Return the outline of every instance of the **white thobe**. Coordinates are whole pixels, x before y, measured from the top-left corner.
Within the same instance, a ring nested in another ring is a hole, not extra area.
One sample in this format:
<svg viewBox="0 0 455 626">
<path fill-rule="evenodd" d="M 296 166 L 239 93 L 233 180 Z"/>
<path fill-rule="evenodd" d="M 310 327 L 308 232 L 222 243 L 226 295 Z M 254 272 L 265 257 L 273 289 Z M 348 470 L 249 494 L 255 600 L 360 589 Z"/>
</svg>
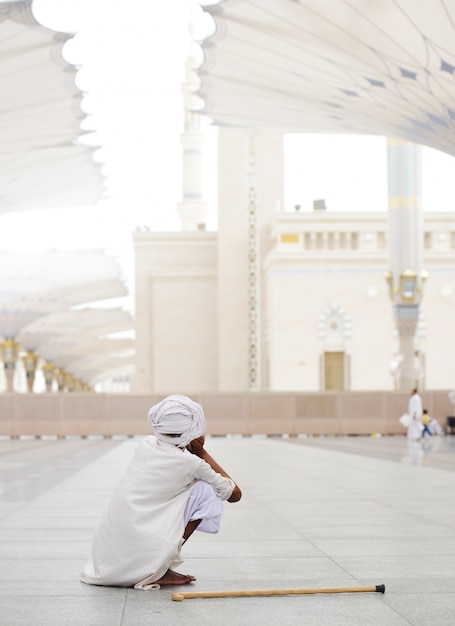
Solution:
<svg viewBox="0 0 455 626">
<path fill-rule="evenodd" d="M 421 421 L 422 411 L 423 413 L 421 397 L 416 393 L 411 395 L 409 400 L 408 407 L 408 413 L 411 419 L 407 431 L 407 437 L 411 439 L 416 439 L 420 438 L 423 427 Z"/>
<path fill-rule="evenodd" d="M 184 449 L 159 441 L 153 436 L 147 436 L 136 449 L 133 459 L 118 486 L 94 534 L 91 557 L 86 564 L 81 576 L 81 581 L 90 584 L 142 588 L 160 579 L 168 569 L 182 563 L 180 552 L 183 541 L 185 507 L 193 486 L 199 480 L 209 483 L 220 498 L 227 501 L 235 486 L 233 481 L 215 472 L 204 460 Z"/>
</svg>

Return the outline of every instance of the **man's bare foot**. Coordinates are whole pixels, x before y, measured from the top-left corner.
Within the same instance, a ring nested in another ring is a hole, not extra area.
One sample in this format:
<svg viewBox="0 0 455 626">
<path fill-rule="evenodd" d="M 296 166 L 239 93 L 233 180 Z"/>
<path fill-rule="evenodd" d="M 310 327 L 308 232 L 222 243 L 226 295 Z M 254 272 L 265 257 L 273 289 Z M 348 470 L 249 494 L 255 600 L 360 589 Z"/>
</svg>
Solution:
<svg viewBox="0 0 455 626">
<path fill-rule="evenodd" d="M 162 586 L 180 585 L 189 584 L 197 579 L 193 576 L 180 574 L 170 569 L 168 569 L 161 579 L 154 582 Z"/>
</svg>

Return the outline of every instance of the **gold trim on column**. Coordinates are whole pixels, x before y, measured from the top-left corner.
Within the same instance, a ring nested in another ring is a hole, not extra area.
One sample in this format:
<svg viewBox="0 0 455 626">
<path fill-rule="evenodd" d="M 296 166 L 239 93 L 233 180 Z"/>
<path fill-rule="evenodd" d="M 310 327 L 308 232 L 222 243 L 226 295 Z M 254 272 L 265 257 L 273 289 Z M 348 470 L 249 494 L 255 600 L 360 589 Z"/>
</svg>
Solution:
<svg viewBox="0 0 455 626">
<path fill-rule="evenodd" d="M 393 138 L 387 137 L 387 145 L 390 147 L 413 145 L 413 142 L 406 140 L 395 138 Z"/>
<path fill-rule="evenodd" d="M 415 209 L 421 209 L 421 198 L 418 196 L 404 196 L 400 195 L 400 196 L 389 197 L 388 201 L 388 205 L 389 209 L 398 209 L 402 208 Z"/>
</svg>

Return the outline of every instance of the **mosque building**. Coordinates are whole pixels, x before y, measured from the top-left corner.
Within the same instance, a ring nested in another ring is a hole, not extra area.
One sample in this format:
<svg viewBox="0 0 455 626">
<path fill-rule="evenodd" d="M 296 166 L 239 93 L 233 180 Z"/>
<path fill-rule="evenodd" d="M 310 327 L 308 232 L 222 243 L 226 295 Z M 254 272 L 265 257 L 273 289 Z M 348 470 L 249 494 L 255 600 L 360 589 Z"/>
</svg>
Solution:
<svg viewBox="0 0 455 626">
<path fill-rule="evenodd" d="M 451 212 L 421 214 L 419 194 L 404 197 L 397 185 L 418 187 L 418 179 L 399 181 L 393 174 L 389 186 L 389 210 L 382 213 L 331 213 L 321 202 L 315 202 L 313 212 L 284 212 L 279 209 L 283 191 L 283 135 L 220 128 L 219 139 L 219 225 L 217 233 L 205 231 L 202 213 L 183 219 L 181 233 L 135 232 L 134 239 L 136 262 L 136 391 L 185 389 L 189 392 L 262 390 L 281 391 L 368 390 L 421 388 L 442 389 L 451 388 L 454 357 L 447 334 L 453 309 L 455 225 Z M 389 141 L 389 161 L 400 151 L 399 158 L 418 161 L 419 148 L 411 144 Z"/>
<path fill-rule="evenodd" d="M 113 364 L 114 351 L 131 384 L 131 402 L 174 392 L 217 397 L 220 414 L 241 395 L 249 411 L 257 398 L 263 412 L 271 394 L 287 394 L 288 401 L 300 394 L 310 394 L 292 409 L 292 415 L 312 419 L 336 414 L 339 392 L 362 394 L 376 404 L 380 393 L 401 392 L 393 411 L 384 405 L 380 416 L 395 420 L 404 397 L 412 387 L 438 395 L 439 411 L 446 413 L 455 363 L 455 338 L 451 330 L 455 300 L 455 225 L 450 205 L 423 214 L 421 145 L 455 155 L 454 62 L 446 41 L 448 33 L 430 27 L 445 21 L 442 3 L 428 22 L 411 6 L 400 20 L 394 5 L 378 12 L 373 23 L 365 6 L 320 7 L 320 16 L 325 29 L 304 4 L 271 0 L 269 10 L 257 2 L 226 0 L 205 8 L 216 24 L 215 35 L 197 44 L 204 53 L 203 65 L 197 65 L 191 46 L 183 88 L 182 197 L 177 207 L 182 229 L 176 233 L 138 229 L 132 234 L 135 262 L 134 354 L 131 339 L 101 341 L 97 324 L 90 342 L 82 345 L 75 332 L 73 346 L 55 345 L 55 325 L 38 325 L 31 334 L 28 323 L 3 336 L 2 354 L 9 393 L 21 338 L 27 354 L 35 354 L 37 335 L 48 346 L 46 361 L 59 357 L 62 370 L 68 363 L 94 378 Z M 383 212 L 332 212 L 321 197 L 314 200 L 312 211 L 283 210 L 286 133 L 316 133 L 373 134 L 387 138 L 388 200 Z M 204 136 L 200 114 L 208 116 L 217 129 L 218 230 L 207 230 L 208 204 L 204 196 Z M 101 269 L 95 290 L 106 289 L 103 297 L 124 292 L 116 267 Z M 98 417 L 116 413 L 108 401 L 90 412 L 90 429 Z M 132 320 L 121 314 L 112 319 L 112 333 L 129 330 Z M 72 388 L 59 383 L 58 390 L 85 391 L 77 378 Z M 62 299 L 59 307 L 82 305 L 78 291 L 76 300 Z M 88 399 L 84 398 L 73 411 L 78 420 Z M 26 313 L 43 317 L 43 305 Z M 8 414 L 19 401 L 7 398 Z M 410 43 L 406 51 L 396 43 L 404 39 Z M 87 319 L 81 330 L 93 328 L 93 321 Z M 79 351 L 94 350 L 91 360 Z M 94 359 L 105 347 L 106 359 Z M 27 374 L 28 391 L 32 391 L 32 377 Z M 275 407 L 272 417 L 286 410 Z M 330 394 L 330 410 L 323 405 Z M 29 363 L 32 375 L 37 364 Z M 357 411 L 365 416 L 364 404 Z"/>
<path fill-rule="evenodd" d="M 454 304 L 455 236 L 451 207 L 440 207 L 441 212 L 422 213 L 421 143 L 453 153 L 446 129 L 454 125 L 431 112 L 418 124 L 419 106 L 410 110 L 417 89 L 429 108 L 445 102 L 447 59 L 423 61 L 420 71 L 405 70 L 410 58 L 402 51 L 394 58 L 381 30 L 381 21 L 393 20 L 388 11 L 378 14 L 373 29 L 367 11 L 350 14 L 346 6 L 339 7 L 339 27 L 326 16 L 335 40 L 343 23 L 358 21 L 362 51 L 375 50 L 375 61 L 363 57 L 343 40 L 344 54 L 357 59 L 348 69 L 339 50 L 315 27 L 320 48 L 302 51 L 295 37 L 314 18 L 306 7 L 271 3 L 282 15 L 247 1 L 239 3 L 227 1 L 207 8 L 217 26 L 214 37 L 203 44 L 205 62 L 197 71 L 190 53 L 185 84 L 185 129 L 182 135 L 183 159 L 183 198 L 178 208 L 181 219 L 181 233 L 135 232 L 134 237 L 136 276 L 136 369 L 133 390 L 140 393 L 154 388 L 167 392 L 181 387 L 189 392 L 284 391 L 304 392 L 431 389 L 448 389 L 453 385 L 454 341 L 449 331 Z M 380 213 L 331 213 L 323 199 L 315 200 L 312 212 L 283 211 L 284 183 L 284 133 L 355 129 L 389 136 L 387 143 L 388 203 Z M 202 195 L 203 138 L 194 104 L 195 93 L 205 99 L 205 109 L 218 126 L 218 232 L 205 231 L 206 204 Z M 428 40 L 427 24 L 420 22 L 415 47 Z M 430 94 L 419 73 L 425 68 L 435 81 Z M 327 66 L 328 60 L 337 70 L 337 81 Z M 384 105 L 378 109 L 378 88 Z"/>
</svg>

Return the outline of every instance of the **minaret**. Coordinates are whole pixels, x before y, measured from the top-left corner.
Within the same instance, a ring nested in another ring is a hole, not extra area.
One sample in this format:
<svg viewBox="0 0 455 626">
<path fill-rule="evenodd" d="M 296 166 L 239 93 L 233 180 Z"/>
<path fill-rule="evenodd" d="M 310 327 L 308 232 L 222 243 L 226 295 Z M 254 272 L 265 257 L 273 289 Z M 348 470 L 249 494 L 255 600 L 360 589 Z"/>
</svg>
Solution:
<svg viewBox="0 0 455 626">
<path fill-rule="evenodd" d="M 397 389 L 409 391 L 418 386 L 420 375 L 416 364 L 414 339 L 418 321 L 420 305 L 426 273 L 422 269 L 423 233 L 423 223 L 421 203 L 421 146 L 401 140 L 389 139 L 387 146 L 388 168 L 388 194 L 389 198 L 388 225 L 390 271 L 385 276 L 390 288 L 390 295 L 394 308 L 395 320 L 399 337 L 399 348 L 401 367 L 397 382 Z"/>
<path fill-rule="evenodd" d="M 203 150 L 205 139 L 204 134 L 201 130 L 201 119 L 199 114 L 195 112 L 199 107 L 199 99 L 195 93 L 199 85 L 199 79 L 194 70 L 197 66 L 197 45 L 193 39 L 194 29 L 194 18 L 192 14 L 189 21 L 190 45 L 186 64 L 185 81 L 182 86 L 182 90 L 184 106 L 184 130 L 181 135 L 182 155 L 182 201 L 178 203 L 177 209 L 181 219 L 181 226 L 183 231 L 191 231 L 205 228 L 208 205 L 203 199 Z"/>
</svg>

